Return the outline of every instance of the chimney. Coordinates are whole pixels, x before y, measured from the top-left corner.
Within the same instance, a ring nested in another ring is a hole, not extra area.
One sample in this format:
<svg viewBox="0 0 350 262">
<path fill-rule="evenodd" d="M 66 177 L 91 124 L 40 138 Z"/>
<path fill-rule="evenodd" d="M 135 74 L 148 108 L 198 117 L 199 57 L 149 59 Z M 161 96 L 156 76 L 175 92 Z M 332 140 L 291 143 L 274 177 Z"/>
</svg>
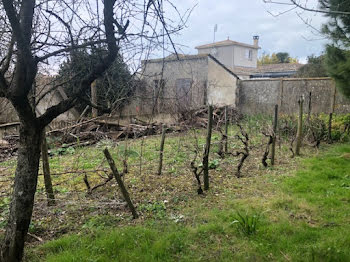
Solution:
<svg viewBox="0 0 350 262">
<path fill-rule="evenodd" d="M 253 37 L 253 45 L 257 47 L 258 47 L 259 37 L 260 36 L 256 35 L 254 36 Z"/>
</svg>

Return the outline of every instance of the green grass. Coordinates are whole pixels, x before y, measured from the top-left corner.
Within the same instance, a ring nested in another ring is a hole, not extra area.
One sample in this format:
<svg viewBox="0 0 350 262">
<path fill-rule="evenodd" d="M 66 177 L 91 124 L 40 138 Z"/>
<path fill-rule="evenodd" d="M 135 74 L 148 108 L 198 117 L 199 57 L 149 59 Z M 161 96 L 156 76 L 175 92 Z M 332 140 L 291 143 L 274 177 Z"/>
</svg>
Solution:
<svg viewBox="0 0 350 262">
<path fill-rule="evenodd" d="M 294 172 L 285 167 L 276 173 L 269 172 L 255 177 L 231 180 L 215 187 L 204 198 L 194 195 L 183 205 L 175 206 L 170 211 L 160 202 L 139 205 L 139 211 L 154 212 L 154 217 L 137 222 L 133 225 L 120 226 L 115 218 L 98 216 L 85 223 L 80 233 L 66 236 L 27 250 L 27 261 L 141 261 L 350 261 L 350 144 L 327 146 L 323 152 L 312 157 L 299 160 L 299 168 Z M 243 234 L 240 223 L 235 222 L 240 213 L 246 220 L 245 226 L 254 227 L 253 233 Z M 259 217 L 252 226 L 253 216 Z M 179 162 L 184 158 L 180 154 Z"/>
</svg>

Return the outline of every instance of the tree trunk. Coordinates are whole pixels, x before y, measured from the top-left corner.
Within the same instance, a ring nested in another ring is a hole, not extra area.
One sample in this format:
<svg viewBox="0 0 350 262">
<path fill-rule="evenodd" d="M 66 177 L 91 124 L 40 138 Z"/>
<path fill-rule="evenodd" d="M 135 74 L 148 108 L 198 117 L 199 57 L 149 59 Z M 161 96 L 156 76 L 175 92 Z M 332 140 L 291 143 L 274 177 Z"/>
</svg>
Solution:
<svg viewBox="0 0 350 262">
<path fill-rule="evenodd" d="M 15 176 L 14 187 L 10 208 L 9 222 L 7 226 L 5 240 L 2 247 L 1 254 L 1 262 L 14 262 L 21 261 L 23 254 L 25 240 L 31 220 L 35 195 L 37 184 L 38 173 L 40 154 L 40 143 L 42 130 L 33 123 L 20 124 L 20 137 L 18 154 L 17 165 Z"/>
</svg>

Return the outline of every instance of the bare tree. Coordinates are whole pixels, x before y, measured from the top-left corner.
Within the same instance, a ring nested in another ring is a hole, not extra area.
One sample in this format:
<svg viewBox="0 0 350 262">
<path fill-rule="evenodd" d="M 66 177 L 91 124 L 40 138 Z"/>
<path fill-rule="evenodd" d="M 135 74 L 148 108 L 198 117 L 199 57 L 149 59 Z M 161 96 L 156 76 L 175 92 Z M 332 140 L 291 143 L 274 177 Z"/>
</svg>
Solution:
<svg viewBox="0 0 350 262">
<path fill-rule="evenodd" d="M 179 25 L 170 26 L 171 20 L 166 20 L 163 5 L 171 6 L 170 1 L 151 0 L 147 1 L 97 0 L 60 0 L 56 1 L 48 0 L 0 0 L 0 96 L 8 100 L 14 107 L 20 120 L 18 157 L 7 229 L 1 250 L 0 261 L 21 261 L 26 237 L 32 214 L 37 183 L 40 153 L 40 146 L 43 130 L 51 121 L 77 104 L 86 103 L 81 98 L 85 91 L 89 89 L 92 82 L 104 73 L 113 62 L 119 53 L 124 52 L 129 58 L 141 53 L 149 53 L 145 43 L 150 43 L 156 48 L 163 37 L 159 28 L 164 28 L 163 33 L 169 40 L 171 46 L 174 46 L 169 35 L 181 29 L 186 19 L 181 16 Z M 57 65 L 67 56 L 74 56 L 74 51 L 84 48 L 90 49 L 95 45 L 99 45 L 107 50 L 105 55 L 94 65 L 90 73 L 84 77 L 71 95 L 66 99 L 56 105 L 52 105 L 41 115 L 36 115 L 35 104 L 32 100 L 35 95 L 35 79 L 42 68 L 52 72 L 57 71 Z"/>
</svg>

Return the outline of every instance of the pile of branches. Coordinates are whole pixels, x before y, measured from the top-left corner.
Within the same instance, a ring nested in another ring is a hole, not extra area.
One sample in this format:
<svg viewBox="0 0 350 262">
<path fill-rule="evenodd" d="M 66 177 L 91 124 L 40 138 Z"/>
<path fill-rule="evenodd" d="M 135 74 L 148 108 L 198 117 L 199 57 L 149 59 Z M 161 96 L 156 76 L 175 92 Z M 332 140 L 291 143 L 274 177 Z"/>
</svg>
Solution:
<svg viewBox="0 0 350 262">
<path fill-rule="evenodd" d="M 201 108 L 179 113 L 178 120 L 180 126 L 187 126 L 195 128 L 206 128 L 208 121 L 208 107 L 206 106 Z M 215 107 L 213 111 L 213 126 L 220 126 L 225 120 L 225 107 Z M 227 117 L 229 122 L 236 122 L 242 119 L 243 115 L 234 107 L 227 106 Z"/>
<path fill-rule="evenodd" d="M 118 119 L 101 117 L 92 119 L 81 119 L 74 124 L 59 129 L 48 130 L 47 136 L 51 144 L 58 148 L 66 148 L 78 146 L 85 146 L 92 145 L 104 139 L 118 140 L 128 138 L 138 138 L 140 137 L 161 134 L 162 130 L 162 123 L 152 122 L 148 122 L 133 118 L 130 124 L 121 124 Z M 189 127 L 194 128 L 206 128 L 208 121 L 208 107 L 204 107 L 184 113 L 179 116 L 179 124 L 167 127 L 167 132 L 180 132 L 185 130 Z M 226 120 L 230 122 L 236 122 L 243 117 L 234 107 L 227 107 L 227 118 L 225 118 L 225 107 L 215 107 L 213 114 L 213 125 L 219 130 Z M 15 155 L 18 147 L 16 139 L 5 141 L 4 145 L 0 145 L 0 162 Z"/>
<path fill-rule="evenodd" d="M 116 140 L 126 138 L 136 138 L 151 135 L 159 134 L 162 130 L 162 124 L 158 123 L 147 123 L 139 120 L 133 119 L 132 123 L 127 125 L 120 124 L 119 121 L 112 119 L 103 119 L 99 118 L 95 119 L 86 120 L 71 126 L 60 129 L 52 130 L 48 132 L 48 136 L 58 138 L 60 139 L 52 139 L 56 141 L 56 146 L 60 146 L 63 144 L 66 146 L 73 146 L 77 144 L 82 145 L 91 145 L 103 139 L 107 139 Z"/>
</svg>

